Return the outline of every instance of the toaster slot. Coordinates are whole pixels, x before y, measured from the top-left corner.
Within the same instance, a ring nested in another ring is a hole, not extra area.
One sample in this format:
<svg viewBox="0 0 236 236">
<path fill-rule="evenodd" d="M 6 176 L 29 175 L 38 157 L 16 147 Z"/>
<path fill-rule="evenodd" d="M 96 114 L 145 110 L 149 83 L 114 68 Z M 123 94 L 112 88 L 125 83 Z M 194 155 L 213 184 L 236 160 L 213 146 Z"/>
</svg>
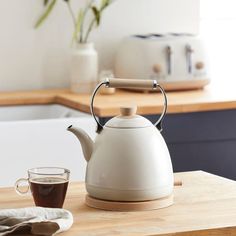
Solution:
<svg viewBox="0 0 236 236">
<path fill-rule="evenodd" d="M 191 46 L 192 45 L 187 44 L 186 47 L 186 55 L 187 69 L 189 74 L 192 74 L 192 55 L 194 51 L 193 50 Z"/>
<path fill-rule="evenodd" d="M 172 71 L 172 51 L 171 46 L 168 45 L 166 48 L 167 62 L 167 74 L 170 75 L 171 75 Z"/>
</svg>

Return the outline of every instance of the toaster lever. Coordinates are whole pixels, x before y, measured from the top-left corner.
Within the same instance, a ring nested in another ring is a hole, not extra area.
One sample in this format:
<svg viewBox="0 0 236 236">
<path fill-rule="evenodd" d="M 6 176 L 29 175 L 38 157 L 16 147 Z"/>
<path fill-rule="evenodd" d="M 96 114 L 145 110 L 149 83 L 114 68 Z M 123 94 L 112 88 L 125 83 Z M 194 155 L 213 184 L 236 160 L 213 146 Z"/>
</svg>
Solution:
<svg viewBox="0 0 236 236">
<path fill-rule="evenodd" d="M 170 46 L 169 45 L 166 47 L 167 61 L 167 72 L 169 76 L 172 72 L 172 50 Z"/>
<path fill-rule="evenodd" d="M 188 73 L 191 74 L 192 72 L 192 53 L 194 52 L 191 46 L 192 45 L 187 44 L 186 47 L 186 55 L 187 63 Z"/>
</svg>

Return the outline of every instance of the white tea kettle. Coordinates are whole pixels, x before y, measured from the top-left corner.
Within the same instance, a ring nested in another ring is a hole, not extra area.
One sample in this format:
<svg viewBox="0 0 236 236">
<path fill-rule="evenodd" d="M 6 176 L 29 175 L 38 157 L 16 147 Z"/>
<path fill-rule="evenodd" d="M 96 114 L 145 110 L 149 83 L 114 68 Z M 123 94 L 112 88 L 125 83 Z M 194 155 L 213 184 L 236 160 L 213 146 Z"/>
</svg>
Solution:
<svg viewBox="0 0 236 236">
<path fill-rule="evenodd" d="M 160 133 L 161 123 L 165 115 L 167 107 L 167 100 L 165 92 L 159 84 L 154 80 L 139 80 L 117 79 L 109 79 L 99 84 L 94 91 L 91 102 L 91 112 L 98 126 L 98 134 L 94 143 L 84 130 L 70 126 L 68 130 L 75 134 L 80 141 L 87 164 L 86 177 L 86 188 L 89 195 L 95 198 L 116 201 L 140 201 L 151 200 L 165 197 L 172 194 L 173 188 L 173 172 L 172 165 L 168 149 L 164 140 Z M 135 107 L 122 107 L 120 110 L 120 115 L 111 119 L 103 126 L 99 122 L 99 120 L 95 117 L 93 104 L 95 95 L 101 86 L 116 88 L 139 88 L 154 89 L 159 88 L 164 96 L 165 102 L 162 114 L 154 126 L 150 121 L 143 117 L 135 114 L 136 110 Z"/>
</svg>

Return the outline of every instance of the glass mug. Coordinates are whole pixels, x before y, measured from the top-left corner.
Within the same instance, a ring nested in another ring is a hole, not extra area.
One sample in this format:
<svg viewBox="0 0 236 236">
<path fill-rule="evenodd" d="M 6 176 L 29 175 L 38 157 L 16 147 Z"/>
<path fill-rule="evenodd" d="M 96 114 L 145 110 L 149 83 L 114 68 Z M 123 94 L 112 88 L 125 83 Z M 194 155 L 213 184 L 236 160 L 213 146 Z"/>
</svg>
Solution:
<svg viewBox="0 0 236 236">
<path fill-rule="evenodd" d="M 42 167 L 38 168 L 33 168 L 28 170 L 28 178 L 22 178 L 17 180 L 15 184 L 15 189 L 18 194 L 23 195 L 28 194 L 29 190 L 30 190 L 34 200 L 36 206 L 44 207 L 57 208 L 62 208 L 65 198 L 68 186 L 69 180 L 70 171 L 67 169 L 55 167 Z M 27 189 L 23 191 L 20 187 L 23 183 L 27 183 Z"/>
</svg>

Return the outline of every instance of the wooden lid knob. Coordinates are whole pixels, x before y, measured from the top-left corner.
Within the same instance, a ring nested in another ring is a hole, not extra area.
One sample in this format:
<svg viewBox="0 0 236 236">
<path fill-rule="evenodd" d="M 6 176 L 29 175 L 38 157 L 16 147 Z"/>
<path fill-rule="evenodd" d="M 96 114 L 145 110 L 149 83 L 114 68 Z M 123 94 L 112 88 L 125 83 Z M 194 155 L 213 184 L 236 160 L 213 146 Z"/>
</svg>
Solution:
<svg viewBox="0 0 236 236">
<path fill-rule="evenodd" d="M 202 62 L 197 62 L 195 66 L 197 70 L 198 69 L 203 69 L 204 67 L 204 63 Z"/>
<path fill-rule="evenodd" d="M 153 71 L 158 74 L 158 73 L 162 72 L 162 66 L 160 64 L 157 64 L 153 65 Z"/>
<path fill-rule="evenodd" d="M 125 107 L 120 107 L 120 110 L 121 116 L 131 116 L 135 115 L 137 110 L 137 106 L 129 106 Z"/>
</svg>

